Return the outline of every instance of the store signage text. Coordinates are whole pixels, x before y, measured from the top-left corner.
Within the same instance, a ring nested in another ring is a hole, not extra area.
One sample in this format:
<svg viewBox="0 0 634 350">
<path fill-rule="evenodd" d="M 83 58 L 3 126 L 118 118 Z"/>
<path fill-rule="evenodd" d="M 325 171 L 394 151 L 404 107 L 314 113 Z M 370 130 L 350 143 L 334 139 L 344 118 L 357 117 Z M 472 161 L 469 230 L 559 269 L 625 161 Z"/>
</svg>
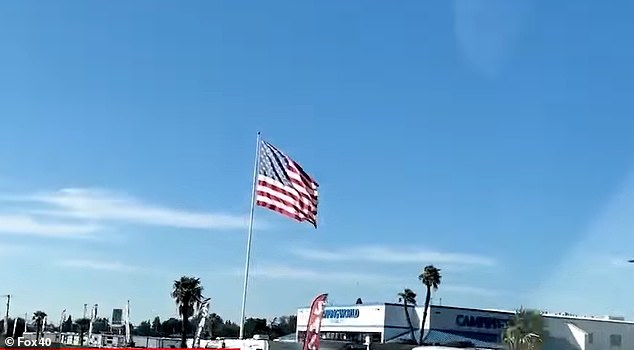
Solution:
<svg viewBox="0 0 634 350">
<path fill-rule="evenodd" d="M 358 318 L 359 316 L 359 309 L 329 309 L 324 311 L 324 315 L 323 318 L 328 319 L 352 318 Z"/>
<path fill-rule="evenodd" d="M 458 315 L 456 318 L 456 325 L 460 327 L 465 327 L 485 329 L 501 329 L 505 327 L 507 323 L 507 319 L 483 316 L 463 315 Z"/>
</svg>

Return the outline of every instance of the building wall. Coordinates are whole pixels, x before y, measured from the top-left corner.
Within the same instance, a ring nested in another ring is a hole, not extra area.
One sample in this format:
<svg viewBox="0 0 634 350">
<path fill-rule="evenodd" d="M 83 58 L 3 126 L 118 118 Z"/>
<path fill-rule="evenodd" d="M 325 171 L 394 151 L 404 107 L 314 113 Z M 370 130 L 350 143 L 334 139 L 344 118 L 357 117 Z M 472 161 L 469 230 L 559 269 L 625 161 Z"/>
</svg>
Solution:
<svg viewBox="0 0 634 350">
<path fill-rule="evenodd" d="M 497 343 L 501 342 L 501 334 L 507 323 L 513 314 L 512 312 L 473 309 L 443 306 L 432 306 L 430 312 L 430 325 L 431 329 L 464 336 L 470 336 L 484 341 Z"/>
<path fill-rule="evenodd" d="M 396 338 L 408 337 L 410 329 L 403 305 L 386 303 L 388 304 L 372 304 L 344 306 L 338 306 L 326 307 L 324 313 L 324 318 L 322 319 L 321 332 L 325 333 L 330 332 L 350 332 L 373 333 L 382 333 L 383 341 L 390 340 Z M 418 339 L 423 307 L 408 306 L 409 315 L 415 332 L 415 337 Z M 307 308 L 300 308 L 297 314 L 297 333 L 305 331 L 310 310 Z"/>
<path fill-rule="evenodd" d="M 411 333 L 407 319 L 404 306 L 399 304 L 385 304 L 385 341 L 389 341 L 398 338 L 405 338 L 409 339 Z M 418 339 L 420 330 L 422 316 L 423 314 L 423 307 L 408 306 L 408 312 L 414 331 L 415 338 Z"/>
<path fill-rule="evenodd" d="M 571 317 L 545 314 L 544 319 L 544 324 L 547 335 L 544 344 L 546 349 L 566 350 L 571 349 L 599 350 L 610 349 L 634 349 L 634 323 L 622 321 L 610 321 L 602 319 Z M 493 337 L 498 336 L 498 343 L 502 342 L 501 335 L 508 321 L 512 316 L 514 312 L 480 310 L 474 309 L 439 306 L 432 306 L 430 323 L 432 329 L 465 335 L 476 335 L 481 339 L 489 336 Z M 611 346 L 611 337 L 621 338 L 621 347 L 615 347 Z"/>
<path fill-rule="evenodd" d="M 354 305 L 352 306 L 334 306 L 325 308 L 321 326 L 321 333 L 332 332 L 340 332 L 345 331 L 350 332 L 371 333 L 378 332 L 382 333 L 385 319 L 385 309 L 383 305 Z M 310 309 L 308 308 L 300 308 L 297 314 L 297 334 L 306 330 Z"/>
<path fill-rule="evenodd" d="M 634 322 L 610 321 L 599 319 L 571 317 L 556 315 L 544 315 L 544 323 L 548 336 L 544 345 L 545 350 L 555 349 L 559 350 L 580 349 L 584 350 L 625 349 L 629 350 L 634 349 Z M 397 338 L 409 338 L 409 327 L 402 304 L 385 304 L 338 306 L 326 307 L 321 332 L 350 332 L 369 333 L 380 332 L 383 336 L 382 340 L 387 341 Z M 508 320 L 513 316 L 514 312 L 432 305 L 426 322 L 425 331 L 434 330 L 494 343 L 502 343 L 502 334 Z M 423 307 L 409 307 L 409 311 L 416 338 L 418 339 L 423 311 Z M 297 328 L 298 332 L 305 331 L 308 318 L 309 308 L 298 309 Z M 620 337 L 621 347 L 611 347 L 611 336 L 615 340 Z"/>
<path fill-rule="evenodd" d="M 575 348 L 589 350 L 618 349 L 634 349 L 634 323 L 630 322 L 609 321 L 597 319 L 583 319 L 570 317 L 551 315 L 545 315 L 545 329 L 548 333 L 549 337 L 562 344 L 568 343 Z M 612 346 L 610 337 L 616 338 L 620 338 L 621 347 Z M 579 336 L 583 333 L 584 339 Z"/>
</svg>

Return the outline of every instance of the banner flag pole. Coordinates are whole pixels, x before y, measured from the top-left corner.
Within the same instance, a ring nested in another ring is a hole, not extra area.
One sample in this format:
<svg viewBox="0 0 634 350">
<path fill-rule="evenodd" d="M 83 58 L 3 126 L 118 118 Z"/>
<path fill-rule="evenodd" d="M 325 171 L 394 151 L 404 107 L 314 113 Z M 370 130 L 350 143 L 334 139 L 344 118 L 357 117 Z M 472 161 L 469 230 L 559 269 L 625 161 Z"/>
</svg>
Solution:
<svg viewBox="0 0 634 350">
<path fill-rule="evenodd" d="M 239 339 L 244 339 L 245 312 L 247 295 L 249 270 L 251 249 L 251 244 L 253 231 L 254 211 L 255 207 L 256 189 L 258 173 L 258 168 L 260 152 L 260 138 L 261 140 L 260 132 L 257 133 L 256 149 L 256 153 L 254 165 L 253 180 L 252 195 L 249 222 L 247 244 L 246 251 L 245 268 L 243 289 L 241 313 Z"/>
</svg>

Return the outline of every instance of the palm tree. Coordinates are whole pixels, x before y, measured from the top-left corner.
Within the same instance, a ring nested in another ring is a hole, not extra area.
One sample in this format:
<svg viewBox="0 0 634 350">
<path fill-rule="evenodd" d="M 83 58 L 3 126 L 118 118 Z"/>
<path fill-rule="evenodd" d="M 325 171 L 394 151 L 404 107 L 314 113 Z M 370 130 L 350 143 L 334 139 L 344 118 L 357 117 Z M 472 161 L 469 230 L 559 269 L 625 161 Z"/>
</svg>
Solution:
<svg viewBox="0 0 634 350">
<path fill-rule="evenodd" d="M 419 338 L 419 344 L 423 344 L 424 331 L 431 298 L 431 294 L 432 288 L 435 292 L 441 283 L 442 277 L 440 273 L 440 269 L 433 266 L 434 265 L 429 265 L 424 268 L 422 273 L 418 277 L 419 279 L 426 288 L 426 295 L 422 320 Z"/>
<path fill-rule="evenodd" d="M 410 329 L 410 333 L 412 342 L 415 343 L 416 341 L 413 324 L 412 324 L 409 312 L 409 308 L 408 305 L 416 305 L 416 293 L 407 287 L 403 292 L 398 293 L 399 298 L 399 302 L 402 302 L 407 322 Z"/>
<path fill-rule="evenodd" d="M 31 318 L 35 321 L 36 327 L 36 340 L 39 340 L 43 332 L 43 322 L 45 318 L 48 315 L 44 312 L 39 310 L 35 312 L 34 311 L 33 318 Z"/>
<path fill-rule="evenodd" d="M 189 317 L 194 313 L 194 309 L 200 306 L 203 301 L 202 291 L 204 291 L 199 278 L 190 277 L 186 276 L 182 276 L 179 280 L 174 280 L 173 289 L 171 295 L 178 306 L 180 314 L 182 318 L 181 331 L 181 348 L 187 348 L 187 326 Z"/>
<path fill-rule="evenodd" d="M 508 322 L 504 330 L 503 337 L 504 342 L 508 345 L 509 350 L 537 350 L 541 349 L 542 345 L 544 330 L 544 323 L 542 315 L 539 311 L 520 308 Z"/>
<path fill-rule="evenodd" d="M 84 341 L 84 335 L 86 331 L 88 331 L 91 320 L 87 318 L 83 318 L 75 320 L 75 324 L 76 324 L 79 330 L 80 336 L 80 347 L 83 347 Z"/>
</svg>

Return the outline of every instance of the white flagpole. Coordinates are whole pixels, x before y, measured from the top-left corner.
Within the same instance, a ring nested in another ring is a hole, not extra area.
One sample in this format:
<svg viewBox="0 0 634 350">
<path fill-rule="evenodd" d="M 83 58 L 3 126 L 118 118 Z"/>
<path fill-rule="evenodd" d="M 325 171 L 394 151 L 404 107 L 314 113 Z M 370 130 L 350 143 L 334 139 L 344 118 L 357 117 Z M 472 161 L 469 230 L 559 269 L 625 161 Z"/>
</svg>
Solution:
<svg viewBox="0 0 634 350">
<path fill-rule="evenodd" d="M 251 203 L 249 225 L 246 251 L 245 268 L 242 302 L 240 325 L 239 339 L 244 339 L 245 314 L 247 294 L 251 247 L 253 228 L 254 215 L 258 169 L 260 150 L 260 132 L 257 133 L 256 151 L 253 176 L 252 198 Z"/>
<path fill-rule="evenodd" d="M 62 333 L 62 329 L 64 324 L 65 318 L 66 309 L 64 309 L 61 314 L 59 326 L 58 333 L 59 340 L 61 343 Z"/>
<path fill-rule="evenodd" d="M 130 346 L 132 340 L 130 330 L 130 302 L 128 299 L 126 307 L 125 322 L 125 332 L 126 346 Z"/>
</svg>

